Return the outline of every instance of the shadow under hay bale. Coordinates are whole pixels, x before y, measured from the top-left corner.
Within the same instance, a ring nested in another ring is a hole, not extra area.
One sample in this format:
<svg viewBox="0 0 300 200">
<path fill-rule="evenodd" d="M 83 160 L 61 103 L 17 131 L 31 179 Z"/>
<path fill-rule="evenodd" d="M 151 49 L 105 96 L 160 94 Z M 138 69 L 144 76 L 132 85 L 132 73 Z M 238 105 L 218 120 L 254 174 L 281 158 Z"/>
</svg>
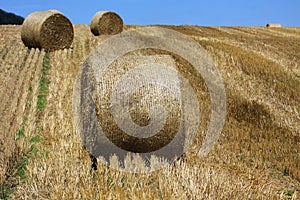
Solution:
<svg viewBox="0 0 300 200">
<path fill-rule="evenodd" d="M 28 15 L 25 20 L 22 26 L 21 35 L 22 40 L 25 45 L 30 48 L 42 48 L 48 51 L 53 51 L 70 47 L 73 41 L 74 35 L 73 25 L 71 24 L 70 20 L 66 17 L 60 12 L 56 10 L 47 10 L 49 11 L 35 12 Z"/>
<path fill-rule="evenodd" d="M 107 11 L 99 11 L 93 16 L 90 27 L 91 28 L 91 32 L 96 36 L 103 35 L 114 35 L 122 32 L 123 28 L 123 21 L 121 17 L 117 14 L 115 12 Z"/>
</svg>

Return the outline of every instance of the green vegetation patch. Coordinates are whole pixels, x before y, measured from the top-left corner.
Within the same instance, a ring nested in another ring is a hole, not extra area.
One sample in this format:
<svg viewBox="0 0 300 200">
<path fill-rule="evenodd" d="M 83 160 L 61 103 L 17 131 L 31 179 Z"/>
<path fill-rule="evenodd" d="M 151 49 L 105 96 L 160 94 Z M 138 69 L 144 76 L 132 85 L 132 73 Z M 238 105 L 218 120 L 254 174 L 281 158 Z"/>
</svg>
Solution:
<svg viewBox="0 0 300 200">
<path fill-rule="evenodd" d="M 50 68 L 50 61 L 49 54 L 47 53 L 44 58 L 42 69 L 42 76 L 39 83 L 39 92 L 37 104 L 37 110 L 43 112 L 45 108 L 47 95 L 48 94 L 48 90 L 49 80 L 47 79 L 47 75 L 48 71 Z"/>
</svg>

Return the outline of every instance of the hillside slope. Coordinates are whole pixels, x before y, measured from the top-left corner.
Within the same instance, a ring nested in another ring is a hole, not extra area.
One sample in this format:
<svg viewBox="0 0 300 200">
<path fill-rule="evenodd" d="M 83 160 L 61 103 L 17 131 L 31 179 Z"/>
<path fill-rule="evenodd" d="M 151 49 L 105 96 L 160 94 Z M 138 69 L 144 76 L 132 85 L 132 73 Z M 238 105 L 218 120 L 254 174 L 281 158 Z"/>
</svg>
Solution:
<svg viewBox="0 0 300 200">
<path fill-rule="evenodd" d="M 227 105 L 226 123 L 218 143 L 206 158 L 201 159 L 195 154 L 201 145 L 201 139 L 197 138 L 186 156 L 173 165 L 150 174 L 127 174 L 110 169 L 99 163 L 98 170 L 90 172 L 91 164 L 88 152 L 82 147 L 81 139 L 74 131 L 72 108 L 72 93 L 74 81 L 80 67 L 89 54 L 106 37 L 93 37 L 87 25 L 75 25 L 75 37 L 72 48 L 49 53 L 36 49 L 26 49 L 20 38 L 20 26 L 0 26 L 0 114 L 0 145 L 0 174 L 2 196 L 10 194 L 15 199 L 157 199 L 253 199 L 264 198 L 279 199 L 300 198 L 300 55 L 300 28 L 280 28 L 272 29 L 261 27 L 204 27 L 182 26 L 163 26 L 186 34 L 204 47 L 215 62 L 223 78 L 226 87 Z M 207 93 L 199 78 L 199 90 Z M 135 29 L 139 26 L 126 26 L 125 29 Z M 152 52 L 139 52 L 139 54 L 147 54 Z M 203 105 L 210 103 L 203 99 Z"/>
</svg>

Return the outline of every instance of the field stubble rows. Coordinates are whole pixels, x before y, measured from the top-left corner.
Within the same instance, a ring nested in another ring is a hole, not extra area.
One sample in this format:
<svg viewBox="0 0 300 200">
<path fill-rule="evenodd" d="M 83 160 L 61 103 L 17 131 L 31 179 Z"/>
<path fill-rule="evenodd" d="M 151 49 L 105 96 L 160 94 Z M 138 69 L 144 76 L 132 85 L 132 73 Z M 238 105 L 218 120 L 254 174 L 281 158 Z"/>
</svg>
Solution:
<svg viewBox="0 0 300 200">
<path fill-rule="evenodd" d="M 0 141 L 11 146 L 14 142 L 15 134 L 26 117 L 25 128 L 26 137 L 42 131 L 41 142 L 37 145 L 41 153 L 28 163 L 27 171 L 28 181 L 16 186 L 13 197 L 17 199 L 86 199 L 119 198 L 140 199 L 241 199 L 262 198 L 283 199 L 299 197 L 300 187 L 300 159 L 299 106 L 299 84 L 300 46 L 294 43 L 299 39 L 299 29 L 275 29 L 236 27 L 181 27 L 167 26 L 191 37 L 205 48 L 217 64 L 225 83 L 228 102 L 228 113 L 225 126 L 219 141 L 207 158 L 199 159 L 196 154 L 202 142 L 196 139 L 187 156 L 170 167 L 148 174 L 128 174 L 110 169 L 100 164 L 97 171 L 90 172 L 91 161 L 88 154 L 81 144 L 81 140 L 74 130 L 72 111 L 72 91 L 75 78 L 81 65 L 89 54 L 105 37 L 93 37 L 87 25 L 75 25 L 75 38 L 72 48 L 49 53 L 51 67 L 48 73 L 49 88 L 45 110 L 38 116 L 35 111 L 37 102 L 38 84 L 44 52 L 34 49 L 30 51 L 21 45 L 18 36 L 8 36 L 1 32 L 8 44 L 1 47 L 0 56 L 6 48 L 8 52 L 1 61 L 1 81 L 11 80 L 17 89 L 12 91 L 10 86 L 2 87 L 0 92 L 13 94 L 1 101 L 1 109 L 6 108 L 6 116 L 17 121 L 10 123 L 17 128 L 8 127 L 2 130 L 8 135 Z M 24 106 L 28 100 L 32 96 L 32 107 L 26 110 Z M 19 27 L 9 27 L 14 34 L 19 35 Z M 31 85 L 33 94 L 29 95 L 27 90 Z M 126 26 L 125 29 L 140 28 L 137 26 Z M 1 128 L 8 124 L 1 121 Z M 12 151 L 7 154 L 8 158 L 12 155 Z M 15 104 L 10 104 L 8 99 L 12 100 Z M 11 75 L 6 78 L 6 73 Z M 17 68 L 23 64 L 23 68 Z"/>
<path fill-rule="evenodd" d="M 28 120 L 32 114 L 35 108 L 35 98 L 38 88 L 38 82 L 41 72 L 40 67 L 42 64 L 45 53 L 37 49 L 29 50 L 21 43 L 19 33 L 20 27 L 10 26 L 4 26 L 0 33 L 2 42 L 1 45 L 1 53 L 0 84 L 1 85 L 0 92 L 1 106 L 0 110 L 1 114 L 0 125 L 0 133 L 1 131 L 0 140 L 1 146 L 0 150 L 1 154 L 0 165 L 0 172 L 1 184 L 6 179 L 10 177 L 13 172 L 11 169 L 14 164 L 23 153 L 23 138 L 25 134 L 23 130 L 26 123 L 29 125 Z"/>
</svg>

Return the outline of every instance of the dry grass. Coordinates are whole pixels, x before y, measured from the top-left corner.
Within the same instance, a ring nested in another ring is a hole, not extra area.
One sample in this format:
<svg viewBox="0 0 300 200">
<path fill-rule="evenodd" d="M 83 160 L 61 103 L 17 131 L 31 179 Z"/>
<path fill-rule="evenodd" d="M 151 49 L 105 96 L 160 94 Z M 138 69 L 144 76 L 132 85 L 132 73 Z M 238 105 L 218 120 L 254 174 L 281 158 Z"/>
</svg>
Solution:
<svg viewBox="0 0 300 200">
<path fill-rule="evenodd" d="M 258 27 L 169 27 L 185 34 L 197 41 L 205 48 L 215 61 L 225 82 L 228 108 L 228 113 L 225 126 L 219 141 L 207 158 L 199 159 L 196 154 L 202 142 L 198 137 L 185 157 L 173 165 L 149 174 L 130 174 L 113 170 L 99 163 L 97 171 L 91 171 L 91 161 L 88 153 L 82 146 L 81 138 L 75 132 L 73 127 L 72 104 L 71 100 L 73 83 L 80 67 L 86 57 L 95 46 L 106 37 L 93 38 L 89 32 L 89 27 L 85 25 L 76 25 L 73 49 L 63 50 L 50 53 L 51 68 L 48 75 L 50 82 L 46 108 L 42 114 L 36 115 L 33 111 L 29 112 L 30 123 L 26 124 L 25 131 L 26 136 L 30 137 L 37 131 L 41 132 L 40 136 L 41 141 L 34 146 L 40 150 L 33 158 L 29 160 L 26 172 L 27 177 L 26 181 L 15 185 L 12 198 L 19 199 L 174 199 L 300 199 L 300 161 L 299 94 L 300 86 L 299 82 L 300 46 L 295 42 L 299 40 L 299 29 L 283 28 L 277 30 Z M 205 106 L 208 102 L 205 98 L 208 94 L 202 81 L 196 87 L 204 93 L 203 100 Z M 137 28 L 137 26 L 126 26 L 125 29 Z M 15 40 L 11 40 L 8 44 L 13 44 Z M 188 62 L 182 65 L 188 68 Z"/>
<path fill-rule="evenodd" d="M 12 174 L 17 173 L 11 169 L 18 162 L 20 157 L 28 150 L 28 148 L 24 149 L 25 126 L 30 123 L 26 120 L 33 114 L 36 95 L 38 88 L 38 81 L 41 71 L 40 67 L 45 53 L 36 49 L 29 50 L 23 46 L 19 34 L 19 27 L 7 26 L 3 26 L 1 34 L 1 38 L 6 38 L 6 34 L 10 34 L 10 39 L 5 41 L 5 42 L 1 48 L 2 52 L 7 52 L 0 62 L 1 63 L 0 78 L 1 79 L 0 84 L 1 104 L 0 113 L 1 111 L 0 128 L 1 133 L 0 140 L 1 145 L 0 148 L 1 155 L 0 160 L 0 183 L 2 184 L 5 180 L 10 178 Z"/>
</svg>

